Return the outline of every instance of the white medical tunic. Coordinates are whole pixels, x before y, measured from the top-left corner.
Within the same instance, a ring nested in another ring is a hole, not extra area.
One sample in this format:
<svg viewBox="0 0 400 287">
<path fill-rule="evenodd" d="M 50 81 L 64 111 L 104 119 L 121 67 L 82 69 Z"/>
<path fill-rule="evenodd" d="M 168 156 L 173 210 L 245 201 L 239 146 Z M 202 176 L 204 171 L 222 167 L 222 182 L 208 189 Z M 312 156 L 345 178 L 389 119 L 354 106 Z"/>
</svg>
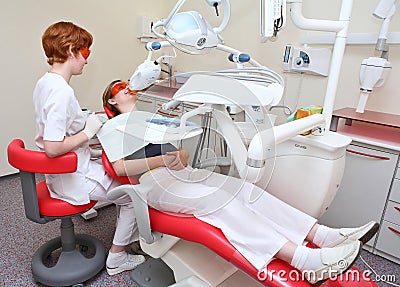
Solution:
<svg viewBox="0 0 400 287">
<path fill-rule="evenodd" d="M 44 151 L 44 141 L 63 141 L 65 137 L 71 136 L 79 132 L 84 128 L 86 117 L 82 111 L 72 89 L 62 76 L 57 74 L 48 72 L 39 79 L 34 90 L 33 99 L 35 112 L 36 130 L 35 143 L 40 150 Z M 77 171 L 73 173 L 65 174 L 45 175 L 47 184 L 50 191 L 51 197 L 61 199 L 75 205 L 80 205 L 89 203 L 89 193 L 95 189 L 99 183 L 107 191 L 113 179 L 107 175 L 102 165 L 96 162 L 90 160 L 90 151 L 88 143 L 85 143 L 73 150 L 78 155 L 78 162 Z"/>
</svg>

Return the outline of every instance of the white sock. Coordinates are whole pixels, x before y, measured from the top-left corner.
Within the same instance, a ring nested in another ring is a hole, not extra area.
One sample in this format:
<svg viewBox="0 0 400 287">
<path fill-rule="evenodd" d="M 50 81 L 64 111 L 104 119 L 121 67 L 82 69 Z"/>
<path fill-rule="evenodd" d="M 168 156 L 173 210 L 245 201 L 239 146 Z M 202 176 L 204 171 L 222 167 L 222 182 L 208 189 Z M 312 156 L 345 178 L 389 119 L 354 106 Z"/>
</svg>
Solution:
<svg viewBox="0 0 400 287">
<path fill-rule="evenodd" d="M 117 267 L 126 262 L 128 254 L 124 251 L 120 251 L 122 252 L 115 253 L 109 252 L 106 262 L 106 265 L 111 268 Z"/>
<path fill-rule="evenodd" d="M 339 229 L 332 228 L 322 225 L 320 225 L 317 230 L 313 239 L 313 243 L 317 245 L 319 247 L 324 247 L 333 242 L 341 238 L 342 236 L 339 231 Z"/>
<path fill-rule="evenodd" d="M 291 264 L 293 266 L 301 271 L 310 270 L 316 270 L 323 267 L 325 265 L 322 263 L 321 256 L 321 249 L 315 249 L 309 248 L 305 246 L 298 246 L 295 251 Z"/>
</svg>

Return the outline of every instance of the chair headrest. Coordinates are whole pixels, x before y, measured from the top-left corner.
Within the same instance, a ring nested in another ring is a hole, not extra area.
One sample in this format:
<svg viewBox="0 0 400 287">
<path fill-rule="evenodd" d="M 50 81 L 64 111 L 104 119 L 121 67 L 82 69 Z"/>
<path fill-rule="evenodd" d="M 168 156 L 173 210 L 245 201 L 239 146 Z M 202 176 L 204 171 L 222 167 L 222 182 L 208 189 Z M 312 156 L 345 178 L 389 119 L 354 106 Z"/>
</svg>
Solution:
<svg viewBox="0 0 400 287">
<path fill-rule="evenodd" d="M 106 106 L 104 104 L 103 108 L 105 112 L 109 119 L 110 118 L 111 118 L 115 116 L 115 112 L 110 109 Z"/>
</svg>

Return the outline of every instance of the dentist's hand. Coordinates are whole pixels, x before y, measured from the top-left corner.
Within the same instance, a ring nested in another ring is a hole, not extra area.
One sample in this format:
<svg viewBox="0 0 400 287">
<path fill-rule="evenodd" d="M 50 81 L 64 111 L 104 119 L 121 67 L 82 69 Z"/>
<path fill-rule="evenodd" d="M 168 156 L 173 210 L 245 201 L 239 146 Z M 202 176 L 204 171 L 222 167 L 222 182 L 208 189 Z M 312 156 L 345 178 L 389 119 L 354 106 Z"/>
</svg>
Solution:
<svg viewBox="0 0 400 287">
<path fill-rule="evenodd" d="M 102 123 L 94 112 L 88 116 L 84 129 L 82 130 L 86 135 L 89 138 L 87 139 L 91 139 L 99 130 L 102 127 Z"/>
<path fill-rule="evenodd" d="M 177 150 L 179 151 L 167 152 L 165 155 L 164 160 L 166 167 L 172 170 L 180 170 L 186 167 L 188 164 L 189 153 L 185 150 Z"/>
</svg>

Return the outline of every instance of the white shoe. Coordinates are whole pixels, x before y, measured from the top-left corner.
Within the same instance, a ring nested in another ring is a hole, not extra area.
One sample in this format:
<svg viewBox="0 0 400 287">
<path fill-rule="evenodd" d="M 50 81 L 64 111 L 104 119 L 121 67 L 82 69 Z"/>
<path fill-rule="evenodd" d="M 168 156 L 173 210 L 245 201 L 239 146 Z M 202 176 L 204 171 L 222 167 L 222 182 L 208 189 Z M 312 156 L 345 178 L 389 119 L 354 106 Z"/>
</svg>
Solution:
<svg viewBox="0 0 400 287">
<path fill-rule="evenodd" d="M 379 228 L 379 224 L 378 223 L 374 221 L 370 221 L 370 222 L 360 227 L 356 228 L 343 228 L 339 229 L 339 233 L 343 236 L 341 238 L 331 243 L 324 247 L 334 247 L 344 245 L 349 243 L 353 241 L 359 240 L 364 244 L 366 243 L 375 235 Z"/>
<path fill-rule="evenodd" d="M 120 273 L 124 271 L 132 270 L 145 261 L 145 257 L 142 255 L 136 255 L 128 254 L 127 252 L 126 260 L 121 264 L 115 267 L 110 267 L 107 263 L 106 269 L 108 274 L 110 275 L 114 275 Z"/>
<path fill-rule="evenodd" d="M 336 247 L 330 248 L 321 248 L 321 260 L 324 265 L 325 266 L 317 270 L 309 270 L 303 271 L 303 275 L 306 280 L 311 284 L 315 285 L 319 285 L 331 278 L 336 278 L 347 271 L 354 263 L 360 254 L 362 245 L 361 241 L 356 240 L 351 243 L 344 245 Z"/>
</svg>

